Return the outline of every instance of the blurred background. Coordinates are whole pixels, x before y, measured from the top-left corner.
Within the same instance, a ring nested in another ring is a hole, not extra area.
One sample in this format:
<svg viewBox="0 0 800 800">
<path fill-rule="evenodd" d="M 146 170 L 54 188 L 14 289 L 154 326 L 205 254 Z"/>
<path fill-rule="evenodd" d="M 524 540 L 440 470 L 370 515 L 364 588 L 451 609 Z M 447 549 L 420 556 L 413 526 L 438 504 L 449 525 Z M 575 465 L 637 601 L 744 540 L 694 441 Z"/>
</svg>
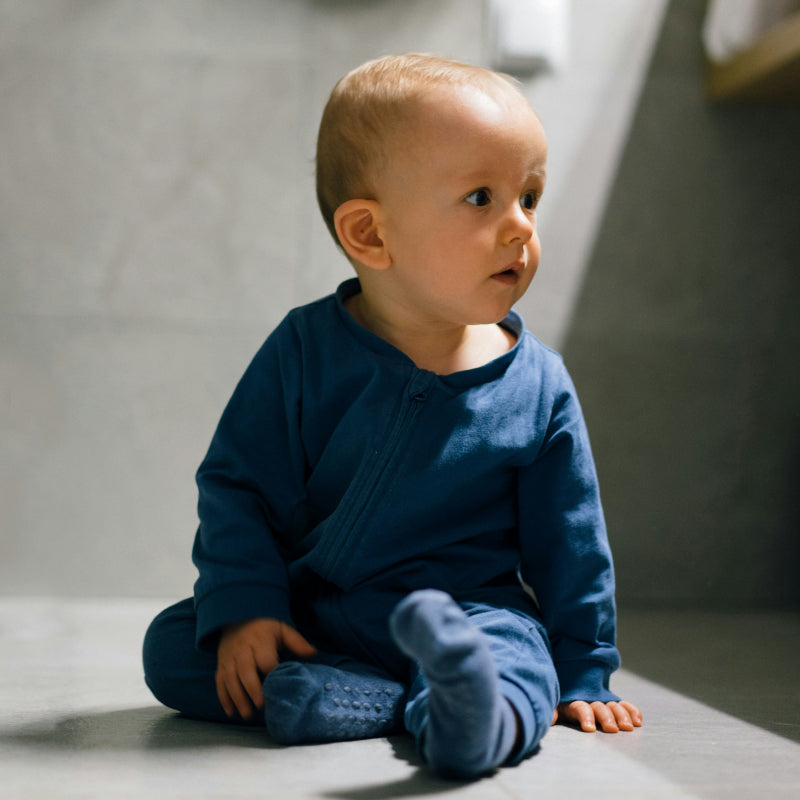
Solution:
<svg viewBox="0 0 800 800">
<path fill-rule="evenodd" d="M 313 155 L 318 118 L 335 79 L 364 60 L 390 52 L 428 51 L 490 66 L 497 57 L 484 0 L 36 0 L 1 0 L 0 19 L 0 595 L 189 596 L 195 576 L 189 557 L 196 524 L 194 475 L 225 403 L 258 346 L 289 308 L 329 293 L 352 273 L 319 219 L 313 188 Z M 521 309 L 531 331 L 564 354 L 581 396 L 593 442 L 617 566 L 620 604 L 628 607 L 800 609 L 800 327 L 797 320 L 800 295 L 800 107 L 777 102 L 711 102 L 706 95 L 703 0 L 571 0 L 565 57 L 542 70 L 519 69 L 524 89 L 545 124 L 550 144 L 548 186 L 539 215 L 544 259 Z"/>
</svg>

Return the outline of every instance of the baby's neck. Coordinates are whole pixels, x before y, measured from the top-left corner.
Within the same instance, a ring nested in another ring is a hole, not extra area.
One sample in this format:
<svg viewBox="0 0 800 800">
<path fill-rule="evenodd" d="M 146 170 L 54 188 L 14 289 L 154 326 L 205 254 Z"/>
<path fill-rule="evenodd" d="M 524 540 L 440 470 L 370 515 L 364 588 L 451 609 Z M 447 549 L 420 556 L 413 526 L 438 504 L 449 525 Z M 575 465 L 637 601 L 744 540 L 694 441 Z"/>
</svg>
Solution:
<svg viewBox="0 0 800 800">
<path fill-rule="evenodd" d="M 362 295 L 358 294 L 348 299 L 344 306 L 357 322 L 401 351 L 413 361 L 418 368 L 445 375 L 479 367 L 497 358 L 512 348 L 516 342 L 516 338 L 510 331 L 495 324 L 452 326 L 433 328 L 428 326 L 401 325 L 372 312 L 362 300 Z"/>
</svg>

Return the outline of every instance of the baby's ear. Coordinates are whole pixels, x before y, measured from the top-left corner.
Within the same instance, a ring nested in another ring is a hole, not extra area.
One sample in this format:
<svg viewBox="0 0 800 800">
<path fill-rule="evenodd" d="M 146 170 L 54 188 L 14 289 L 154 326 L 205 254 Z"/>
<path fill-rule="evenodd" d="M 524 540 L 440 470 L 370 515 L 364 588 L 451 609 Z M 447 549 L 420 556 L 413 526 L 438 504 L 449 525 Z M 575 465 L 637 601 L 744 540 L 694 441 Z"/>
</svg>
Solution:
<svg viewBox="0 0 800 800">
<path fill-rule="evenodd" d="M 377 201 L 361 199 L 351 199 L 339 206 L 334 213 L 335 228 L 341 245 L 350 258 L 370 268 L 380 270 L 387 269 L 391 262 L 388 252 L 380 234 L 381 207 Z"/>
</svg>

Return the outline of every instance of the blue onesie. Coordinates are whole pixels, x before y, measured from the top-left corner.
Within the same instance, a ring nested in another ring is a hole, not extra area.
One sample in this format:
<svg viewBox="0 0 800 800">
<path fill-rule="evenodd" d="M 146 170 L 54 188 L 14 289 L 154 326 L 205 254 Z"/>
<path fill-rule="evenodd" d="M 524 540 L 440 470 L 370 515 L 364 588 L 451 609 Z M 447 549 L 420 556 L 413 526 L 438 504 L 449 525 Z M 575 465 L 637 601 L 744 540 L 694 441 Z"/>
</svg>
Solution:
<svg viewBox="0 0 800 800">
<path fill-rule="evenodd" d="M 157 617 L 145 647 L 146 680 L 159 698 L 189 715 L 223 718 L 212 680 L 220 628 L 248 618 L 273 617 L 295 626 L 318 650 L 369 665 L 415 690 L 414 667 L 393 641 L 387 620 L 399 601 L 417 589 L 438 589 L 452 596 L 492 638 L 503 688 L 525 727 L 525 753 L 533 749 L 547 728 L 557 700 L 614 701 L 608 678 L 620 663 L 615 644 L 614 576 L 590 445 L 575 390 L 559 355 L 536 340 L 513 310 L 502 324 L 518 338 L 512 350 L 481 367 L 444 376 L 420 369 L 400 351 L 360 326 L 345 309 L 344 300 L 361 290 L 355 278 L 342 284 L 336 294 L 290 312 L 257 353 L 228 403 L 198 475 L 200 523 L 192 555 L 199 572 L 193 598 Z M 198 682 L 170 702 L 169 681 L 191 673 Z"/>
</svg>

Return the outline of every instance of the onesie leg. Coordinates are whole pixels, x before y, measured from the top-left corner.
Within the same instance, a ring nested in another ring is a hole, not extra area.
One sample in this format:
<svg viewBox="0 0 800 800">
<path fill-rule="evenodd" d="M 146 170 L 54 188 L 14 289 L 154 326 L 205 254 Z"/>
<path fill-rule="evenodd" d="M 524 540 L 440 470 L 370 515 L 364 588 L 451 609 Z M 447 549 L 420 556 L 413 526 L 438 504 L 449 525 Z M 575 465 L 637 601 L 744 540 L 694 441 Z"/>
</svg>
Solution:
<svg viewBox="0 0 800 800">
<path fill-rule="evenodd" d="M 540 621 L 517 610 L 469 602 L 461 605 L 469 620 L 481 633 L 487 641 L 500 677 L 500 690 L 517 712 L 521 735 L 509 763 L 517 763 L 533 753 L 551 726 L 553 712 L 559 700 L 559 684 L 546 631 Z"/>
<path fill-rule="evenodd" d="M 215 681 L 217 659 L 215 654 L 198 650 L 195 645 L 196 619 L 193 600 L 190 598 L 168 608 L 154 619 L 145 636 L 143 650 L 145 681 L 156 698 L 165 705 L 189 716 L 210 720 L 230 722 L 236 721 L 227 717 L 218 699 Z"/>
<path fill-rule="evenodd" d="M 508 760 L 517 738 L 516 718 L 511 705 L 501 691 L 498 672 L 487 640 L 450 596 L 434 589 L 413 592 L 397 606 L 390 620 L 392 634 L 399 648 L 417 662 L 427 685 L 427 694 L 417 706 L 417 718 L 412 720 L 412 733 L 418 736 L 423 756 L 443 775 L 462 778 L 474 778 L 499 766 Z"/>
<path fill-rule="evenodd" d="M 302 742 L 342 740 L 383 736 L 402 729 L 406 687 L 386 676 L 379 670 L 347 658 L 320 653 L 310 662 L 287 661 L 275 668 L 264 681 L 265 716 L 249 722 L 227 717 L 218 699 L 215 680 L 217 655 L 195 648 L 196 617 L 192 599 L 187 599 L 165 610 L 154 619 L 145 635 L 143 655 L 146 682 L 156 698 L 165 705 L 192 717 L 230 723 L 267 725 L 269 733 L 277 740 L 286 744 Z"/>
<path fill-rule="evenodd" d="M 377 670 L 350 660 L 334 660 L 335 666 L 313 662 L 284 662 L 269 673 L 264 681 L 265 719 L 268 731 L 276 740 L 284 744 L 337 741 L 385 736 L 402 729 L 406 688 Z"/>
</svg>

